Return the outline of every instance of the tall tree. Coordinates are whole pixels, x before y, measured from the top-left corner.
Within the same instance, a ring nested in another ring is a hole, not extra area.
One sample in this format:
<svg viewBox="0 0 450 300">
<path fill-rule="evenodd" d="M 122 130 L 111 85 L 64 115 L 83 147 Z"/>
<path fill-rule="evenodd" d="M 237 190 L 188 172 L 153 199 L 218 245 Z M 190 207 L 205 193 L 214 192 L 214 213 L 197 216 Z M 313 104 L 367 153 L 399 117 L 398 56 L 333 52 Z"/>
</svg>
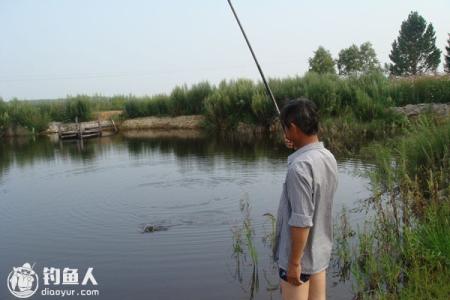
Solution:
<svg viewBox="0 0 450 300">
<path fill-rule="evenodd" d="M 399 33 L 399 37 L 393 42 L 390 57 L 392 63 L 390 67 L 390 73 L 393 75 L 413 75 L 422 74 L 430 72 L 435 72 L 440 62 L 441 51 L 435 45 L 436 40 L 434 28 L 431 23 L 427 25 L 425 19 L 416 12 L 411 12 L 406 20 L 402 22 L 401 28 Z"/>
<path fill-rule="evenodd" d="M 335 62 L 332 57 L 330 52 L 325 49 L 324 47 L 320 46 L 314 53 L 313 57 L 309 59 L 309 64 L 310 68 L 309 71 L 312 71 L 321 74 L 330 73 L 334 74 L 336 73 L 335 66 Z"/>
<path fill-rule="evenodd" d="M 348 48 L 343 49 L 339 52 L 338 57 L 337 64 L 338 70 L 340 75 L 346 75 L 350 74 L 355 73 L 361 70 L 361 62 L 359 48 L 354 44 Z"/>
<path fill-rule="evenodd" d="M 337 62 L 339 74 L 344 75 L 359 73 L 364 73 L 375 70 L 381 70 L 380 65 L 375 52 L 370 41 L 362 44 L 359 48 L 354 44 L 348 48 L 344 49 L 339 52 L 339 56 Z"/>
<path fill-rule="evenodd" d="M 363 72 L 367 72 L 381 69 L 379 61 L 378 61 L 376 53 L 371 43 L 370 42 L 366 42 L 362 44 L 361 44 L 359 49 L 361 62 L 361 71 Z"/>
<path fill-rule="evenodd" d="M 450 34 L 448 34 L 449 36 L 448 42 L 448 46 L 446 48 L 447 54 L 445 56 L 445 72 L 450 73 Z"/>
</svg>

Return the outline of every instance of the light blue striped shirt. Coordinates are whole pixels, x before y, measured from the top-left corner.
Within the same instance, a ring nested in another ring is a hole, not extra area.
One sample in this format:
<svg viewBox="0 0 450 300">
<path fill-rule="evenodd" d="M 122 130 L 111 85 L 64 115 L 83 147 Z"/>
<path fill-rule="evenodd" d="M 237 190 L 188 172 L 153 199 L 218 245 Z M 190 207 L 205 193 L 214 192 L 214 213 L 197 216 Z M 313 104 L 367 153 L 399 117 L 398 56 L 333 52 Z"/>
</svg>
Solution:
<svg viewBox="0 0 450 300">
<path fill-rule="evenodd" d="M 338 180 L 337 163 L 332 153 L 324 147 L 323 142 L 315 142 L 298 149 L 288 157 L 288 167 L 278 208 L 274 247 L 273 251 L 274 259 L 280 268 L 287 270 L 291 249 L 290 226 L 301 227 L 310 227 L 308 239 L 301 260 L 301 272 L 305 274 L 313 274 L 324 270 L 328 267 L 331 255 L 333 236 L 333 226 L 332 213 L 333 199 L 337 186 Z"/>
</svg>

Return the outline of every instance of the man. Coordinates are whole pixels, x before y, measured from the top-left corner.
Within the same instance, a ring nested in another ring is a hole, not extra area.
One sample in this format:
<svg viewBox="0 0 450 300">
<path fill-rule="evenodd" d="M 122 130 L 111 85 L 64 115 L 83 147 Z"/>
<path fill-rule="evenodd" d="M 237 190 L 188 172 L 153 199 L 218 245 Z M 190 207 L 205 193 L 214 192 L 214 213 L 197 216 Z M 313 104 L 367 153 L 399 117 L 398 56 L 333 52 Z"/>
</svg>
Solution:
<svg viewBox="0 0 450 300">
<path fill-rule="evenodd" d="M 316 105 L 308 99 L 297 99 L 289 102 L 281 111 L 280 120 L 285 132 L 285 141 L 287 146 L 297 150 L 288 156 L 288 168 L 278 209 L 276 231 L 274 247 L 274 258 L 279 267 L 279 274 L 281 279 L 281 291 L 283 300 L 326 299 L 326 270 L 329 264 L 332 246 L 332 209 L 334 193 L 337 187 L 337 164 L 335 158 L 318 139 L 319 119 Z"/>
</svg>

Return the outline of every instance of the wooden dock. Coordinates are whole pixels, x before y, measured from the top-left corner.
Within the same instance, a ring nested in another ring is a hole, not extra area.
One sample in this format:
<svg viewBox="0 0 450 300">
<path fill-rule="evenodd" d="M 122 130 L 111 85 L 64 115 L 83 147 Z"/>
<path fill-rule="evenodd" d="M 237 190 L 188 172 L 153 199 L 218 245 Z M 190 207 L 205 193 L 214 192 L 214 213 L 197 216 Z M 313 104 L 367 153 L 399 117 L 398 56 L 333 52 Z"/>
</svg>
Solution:
<svg viewBox="0 0 450 300">
<path fill-rule="evenodd" d="M 118 130 L 113 120 L 112 120 L 99 121 L 101 120 L 86 122 L 78 122 L 78 120 L 74 123 L 67 123 L 58 125 L 58 135 L 59 139 L 63 140 L 68 139 L 84 139 L 96 137 L 100 137 L 105 133 L 103 132 L 108 132 L 108 135 L 115 134 Z"/>
</svg>

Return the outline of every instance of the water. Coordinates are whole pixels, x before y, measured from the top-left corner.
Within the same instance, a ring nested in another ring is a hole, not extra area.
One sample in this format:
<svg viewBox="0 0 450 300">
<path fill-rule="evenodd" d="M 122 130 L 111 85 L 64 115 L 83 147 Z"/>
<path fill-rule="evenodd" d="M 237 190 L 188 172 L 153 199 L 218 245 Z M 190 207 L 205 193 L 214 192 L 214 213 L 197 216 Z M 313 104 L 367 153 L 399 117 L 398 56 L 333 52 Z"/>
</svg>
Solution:
<svg viewBox="0 0 450 300">
<path fill-rule="evenodd" d="M 263 213 L 271 213 L 275 215 L 286 169 L 286 157 L 290 152 L 270 141 L 225 141 L 193 135 L 178 137 L 160 135 L 143 137 L 135 134 L 118 135 L 80 142 L 57 142 L 47 138 L 1 141 L 0 154 L 0 299 L 15 299 L 6 288 L 7 278 L 12 269 L 30 261 L 40 277 L 40 287 L 33 299 L 47 299 L 52 297 L 40 295 L 42 288 L 79 290 L 80 286 L 43 286 L 43 267 L 77 268 L 81 281 L 88 267 L 92 267 L 98 286 L 88 285 L 83 288 L 99 290 L 100 294 L 93 299 L 250 299 L 251 269 L 249 257 L 240 267 L 242 282 L 238 280 L 233 252 L 232 227 L 242 223 L 241 199 L 248 200 L 259 258 L 259 287 L 255 292 L 255 299 L 281 299 L 279 290 L 269 290 L 279 282 L 270 260 L 270 248 L 261 238 L 271 230 L 271 223 Z M 353 208 L 357 201 L 369 197 L 368 180 L 356 173 L 371 166 L 355 158 L 338 158 L 340 183 L 335 200 L 334 215 L 338 214 L 343 206 Z M 351 299 L 351 284 L 337 281 L 331 268 L 328 273 L 328 294 L 330 299 Z M 166 225 L 169 230 L 142 234 L 144 224 Z M 365 215 L 356 215 L 351 222 L 357 222 Z"/>
</svg>

